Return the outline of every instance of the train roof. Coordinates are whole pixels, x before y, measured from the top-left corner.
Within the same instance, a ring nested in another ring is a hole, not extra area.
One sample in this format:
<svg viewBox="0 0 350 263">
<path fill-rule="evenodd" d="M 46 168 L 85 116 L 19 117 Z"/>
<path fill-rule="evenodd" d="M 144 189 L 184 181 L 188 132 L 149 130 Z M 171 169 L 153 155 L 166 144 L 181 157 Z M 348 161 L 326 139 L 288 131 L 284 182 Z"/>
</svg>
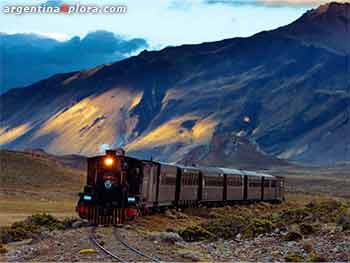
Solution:
<svg viewBox="0 0 350 263">
<path fill-rule="evenodd" d="M 264 177 L 268 177 L 273 178 L 276 177 L 268 174 L 260 173 L 252 171 L 248 171 L 244 170 L 242 172 L 245 174 L 243 175 L 253 176 Z"/>
<path fill-rule="evenodd" d="M 253 176 L 257 176 L 261 177 L 262 175 L 256 172 L 252 171 L 243 170 L 241 171 L 245 174 L 243 175 Z"/>
<path fill-rule="evenodd" d="M 216 167 L 197 167 L 202 171 L 204 171 L 212 173 L 216 173 L 223 174 L 222 170 Z"/>
<path fill-rule="evenodd" d="M 225 168 L 217 168 L 219 169 L 223 172 L 222 173 L 230 175 L 244 175 L 244 174 L 241 170 L 237 169 Z"/>
<path fill-rule="evenodd" d="M 231 168 L 213 167 L 209 167 L 201 166 L 197 167 L 193 166 L 187 166 L 179 164 L 171 164 L 163 162 L 159 162 L 160 164 L 165 165 L 175 166 L 180 168 L 183 169 L 187 169 L 201 171 L 205 171 L 213 173 L 223 174 L 232 175 L 239 175 L 243 176 L 245 175 L 249 176 L 264 177 L 275 178 L 275 176 L 263 173 L 252 171 L 243 170 Z"/>
<path fill-rule="evenodd" d="M 182 169 L 199 170 L 198 171 L 200 170 L 199 167 L 191 166 L 186 166 L 179 164 L 173 164 L 176 166 Z"/>
<path fill-rule="evenodd" d="M 237 169 L 225 168 L 219 168 L 224 174 L 231 175 L 244 175 L 251 176 L 264 177 L 268 177 L 273 178 L 274 176 L 268 174 L 256 172 L 254 171 L 241 170 Z"/>
<path fill-rule="evenodd" d="M 257 173 L 261 176 L 267 177 L 271 177 L 276 178 L 276 176 L 264 173 Z"/>
</svg>

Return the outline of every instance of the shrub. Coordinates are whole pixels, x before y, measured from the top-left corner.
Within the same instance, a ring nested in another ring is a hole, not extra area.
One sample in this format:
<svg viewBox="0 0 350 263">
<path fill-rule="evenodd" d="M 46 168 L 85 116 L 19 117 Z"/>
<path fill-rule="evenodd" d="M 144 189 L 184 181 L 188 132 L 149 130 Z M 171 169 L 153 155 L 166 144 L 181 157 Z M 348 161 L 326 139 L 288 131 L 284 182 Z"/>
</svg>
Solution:
<svg viewBox="0 0 350 263">
<path fill-rule="evenodd" d="M 305 240 L 300 244 L 302 244 L 302 248 L 307 252 L 310 253 L 314 251 L 314 246 L 312 242 L 311 241 L 307 241 Z"/>
<path fill-rule="evenodd" d="M 0 245 L 0 254 L 4 254 L 8 252 L 8 251 L 1 243 Z"/>
<path fill-rule="evenodd" d="M 292 209 L 287 211 L 283 213 L 282 214 L 280 218 L 286 223 L 288 224 L 297 223 L 301 223 L 307 220 L 312 218 L 312 216 L 311 212 L 307 209 L 301 208 L 297 208 L 299 209 Z"/>
<path fill-rule="evenodd" d="M 327 262 L 328 260 L 323 256 L 318 255 L 316 252 L 312 252 L 306 259 L 307 262 Z"/>
<path fill-rule="evenodd" d="M 282 213 L 280 217 L 281 221 L 285 224 L 291 224 L 295 223 L 302 224 L 300 223 L 319 221 L 326 223 L 335 221 L 337 217 L 345 211 L 348 206 L 344 203 L 339 201 L 333 200 L 328 200 L 330 201 L 325 201 L 317 203 L 313 202 L 309 204 L 302 208 L 292 209 Z"/>
<path fill-rule="evenodd" d="M 310 224 L 304 223 L 303 223 L 299 225 L 300 231 L 303 235 L 309 235 L 315 233 L 316 231 L 314 226 Z"/>
<path fill-rule="evenodd" d="M 305 261 L 304 257 L 301 254 L 297 253 L 290 253 L 284 258 L 286 262 L 301 262 Z"/>
<path fill-rule="evenodd" d="M 11 242 L 23 240 L 29 238 L 30 238 L 31 234 L 32 233 L 25 228 L 17 225 L 16 226 L 6 227 L 2 227 L 0 231 L 0 242 L 5 243 L 5 244 Z"/>
<path fill-rule="evenodd" d="M 180 229 L 179 234 L 185 241 L 189 242 L 198 241 L 209 239 L 213 239 L 214 237 L 214 235 L 210 232 L 205 229 L 199 225 L 195 225 L 195 226 L 188 227 L 183 230 L 181 230 Z"/>
<path fill-rule="evenodd" d="M 325 201 L 315 204 L 315 206 L 309 209 L 313 216 L 313 220 L 318 220 L 324 222 L 334 222 L 339 215 L 342 214 L 346 210 L 347 206 L 342 202 L 334 200 L 328 200 L 330 201 Z"/>
<path fill-rule="evenodd" d="M 337 225 L 341 226 L 343 231 L 350 230 L 350 215 L 346 214 L 341 214 L 337 219 L 336 221 Z"/>
<path fill-rule="evenodd" d="M 243 232 L 243 238 L 252 238 L 257 236 L 263 234 L 270 232 L 272 229 L 272 222 L 268 220 L 260 219 L 253 219 L 253 220 Z"/>
<path fill-rule="evenodd" d="M 51 231 L 54 230 L 62 230 L 65 228 L 63 223 L 62 223 L 57 219 L 51 215 L 47 214 L 43 213 L 45 214 L 36 214 L 32 216 L 27 218 L 24 223 L 28 228 L 32 228 L 34 229 L 39 228 L 41 227 L 46 228 Z"/>
<path fill-rule="evenodd" d="M 167 229 L 164 231 L 169 232 L 177 233 L 177 230 L 173 228 L 166 228 Z"/>
<path fill-rule="evenodd" d="M 302 235 L 300 233 L 293 231 L 291 231 L 286 234 L 288 235 L 286 235 L 282 238 L 286 241 L 298 241 L 302 239 Z"/>
<path fill-rule="evenodd" d="M 218 238 L 228 239 L 233 238 L 239 233 L 240 233 L 244 226 L 245 225 L 244 218 L 238 216 L 234 216 L 230 215 L 232 216 L 227 216 L 219 218 L 211 219 L 205 224 L 202 225 L 203 229 L 204 228 L 211 233 L 215 233 L 215 236 Z"/>
<path fill-rule="evenodd" d="M 57 219 L 50 215 L 46 214 L 36 214 L 29 217 L 23 221 L 15 222 L 9 227 L 4 227 L 0 228 L 0 243 L 7 243 L 27 239 L 34 236 L 34 234 L 40 233 L 43 230 L 50 230 L 48 231 L 57 230 L 61 230 L 65 229 L 64 224 Z"/>
</svg>

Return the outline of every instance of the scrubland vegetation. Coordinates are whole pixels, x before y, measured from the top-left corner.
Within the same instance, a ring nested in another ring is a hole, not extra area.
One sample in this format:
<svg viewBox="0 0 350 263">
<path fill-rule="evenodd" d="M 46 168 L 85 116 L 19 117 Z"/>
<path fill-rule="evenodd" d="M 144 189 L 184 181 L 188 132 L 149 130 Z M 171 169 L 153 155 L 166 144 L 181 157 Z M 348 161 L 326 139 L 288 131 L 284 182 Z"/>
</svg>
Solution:
<svg viewBox="0 0 350 263">
<path fill-rule="evenodd" d="M 4 244 L 8 243 L 37 237 L 43 232 L 48 231 L 59 230 L 63 230 L 71 228 L 72 224 L 77 219 L 71 218 L 67 218 L 60 220 L 49 214 L 35 214 L 28 217 L 24 220 L 16 222 L 9 226 L 0 227 L 0 244 Z"/>
</svg>

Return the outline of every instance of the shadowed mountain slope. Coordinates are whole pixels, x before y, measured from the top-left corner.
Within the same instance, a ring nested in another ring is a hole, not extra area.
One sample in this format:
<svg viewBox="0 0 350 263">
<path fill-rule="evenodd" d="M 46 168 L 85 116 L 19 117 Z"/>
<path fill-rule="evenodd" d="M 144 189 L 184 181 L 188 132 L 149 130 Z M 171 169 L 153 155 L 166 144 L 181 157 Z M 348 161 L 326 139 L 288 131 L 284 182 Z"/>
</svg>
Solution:
<svg viewBox="0 0 350 263">
<path fill-rule="evenodd" d="M 228 136 L 243 138 L 255 150 L 254 155 L 271 155 L 314 164 L 326 164 L 350 160 L 350 114 L 349 55 L 339 47 L 326 48 L 318 43 L 329 43 L 322 28 L 315 26 L 319 20 L 335 16 L 332 8 L 321 7 L 316 10 L 310 11 L 291 25 L 273 31 L 263 32 L 248 38 L 235 38 L 216 42 L 165 48 L 161 51 L 143 52 L 139 55 L 110 65 L 104 65 L 90 70 L 57 75 L 22 89 L 14 89 L 1 96 L 1 110 L 0 145 L 7 148 L 41 148 L 56 154 L 73 154 L 94 155 L 106 144 L 113 146 L 124 146 L 130 154 L 145 158 L 153 157 L 160 160 L 177 161 L 190 158 L 202 147 L 209 149 L 202 153 L 205 160 L 205 153 L 210 154 L 213 146 L 217 155 L 233 163 L 235 156 L 223 154 Z M 335 23 L 332 28 L 337 39 L 346 41 L 348 36 L 343 34 L 342 23 Z M 311 30 L 318 41 L 305 39 L 305 34 L 296 29 L 301 22 L 306 33 Z M 347 20 L 349 4 L 333 4 L 344 13 Z M 213 144 L 214 138 L 223 145 Z M 304 17 L 314 17 L 310 21 Z M 313 15 L 322 12 L 319 16 Z"/>
</svg>

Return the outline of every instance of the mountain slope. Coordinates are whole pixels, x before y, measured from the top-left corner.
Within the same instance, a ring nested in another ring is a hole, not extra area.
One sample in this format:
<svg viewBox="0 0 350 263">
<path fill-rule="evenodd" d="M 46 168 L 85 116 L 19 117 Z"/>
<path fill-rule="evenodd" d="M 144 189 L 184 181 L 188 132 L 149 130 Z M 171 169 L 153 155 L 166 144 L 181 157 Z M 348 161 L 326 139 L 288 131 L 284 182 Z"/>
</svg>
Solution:
<svg viewBox="0 0 350 263">
<path fill-rule="evenodd" d="M 299 19 L 293 23 L 285 27 L 278 29 L 277 32 L 305 42 L 327 48 L 334 51 L 347 54 L 350 54 L 350 3 L 346 3 L 340 4 L 332 1 L 331 3 L 322 5 L 317 10 L 311 10 L 306 13 Z"/>
<path fill-rule="evenodd" d="M 293 168 L 297 167 L 296 165 L 281 159 L 276 158 L 263 152 L 253 143 L 245 138 L 234 135 L 236 134 L 224 133 L 226 134 L 214 135 L 208 145 L 202 145 L 197 147 L 185 155 L 184 156 L 180 163 L 187 165 L 202 165 L 207 166 L 214 165 L 222 167 L 232 167 L 240 169 L 253 170 L 265 170 L 271 168 L 279 168 L 286 167 Z"/>
<path fill-rule="evenodd" d="M 258 146 L 255 152 L 265 153 L 314 164 L 325 164 L 350 160 L 349 114 L 350 110 L 349 55 L 305 41 L 297 32 L 291 37 L 286 26 L 270 32 L 263 32 L 249 38 L 236 38 L 216 42 L 165 48 L 161 51 L 143 52 L 139 55 L 110 65 L 101 66 L 90 70 L 57 75 L 23 89 L 12 90 L 1 96 L 2 120 L 0 131 L 0 145 L 9 148 L 41 148 L 56 154 L 73 154 L 94 155 L 106 144 L 114 146 L 125 146 L 130 154 L 148 158 L 152 156 L 158 159 L 176 161 L 188 158 L 202 146 L 218 149 L 225 148 L 227 134 L 241 137 Z M 222 139 L 222 146 L 213 144 L 213 137 Z M 314 34 L 322 40 L 323 33 L 315 28 Z M 349 7 L 345 4 L 339 4 L 341 10 Z M 289 28 L 303 20 L 303 16 Z M 327 16 L 333 16 L 326 9 Z M 339 39 L 347 39 L 340 34 Z M 223 158 L 231 159 L 232 155 Z"/>
<path fill-rule="evenodd" d="M 87 167 L 87 161 L 85 156 L 77 155 L 71 154 L 73 155 L 58 155 L 60 156 L 50 154 L 46 152 L 42 149 L 24 149 L 23 154 L 30 154 L 31 156 L 45 159 L 56 162 L 56 164 L 60 164 L 65 167 L 70 168 L 74 170 L 86 171 Z"/>
</svg>

